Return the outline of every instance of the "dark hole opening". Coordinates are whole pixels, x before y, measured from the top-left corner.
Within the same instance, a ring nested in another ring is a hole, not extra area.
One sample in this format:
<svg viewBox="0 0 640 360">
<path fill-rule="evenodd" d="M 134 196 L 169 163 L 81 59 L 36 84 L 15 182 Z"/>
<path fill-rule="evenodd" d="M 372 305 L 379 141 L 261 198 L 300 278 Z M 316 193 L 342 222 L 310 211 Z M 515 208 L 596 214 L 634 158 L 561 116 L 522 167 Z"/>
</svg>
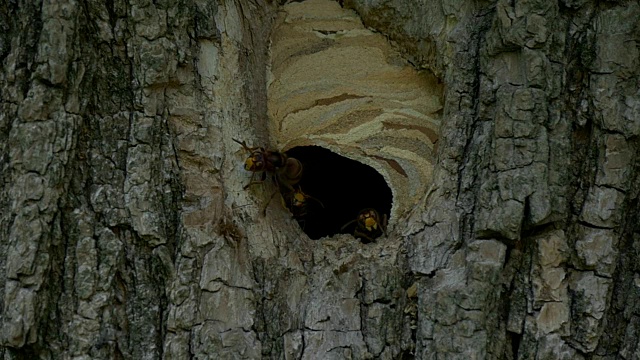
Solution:
<svg viewBox="0 0 640 360">
<path fill-rule="evenodd" d="M 301 161 L 304 169 L 302 178 L 298 186 L 305 194 L 311 197 L 306 199 L 306 207 L 303 213 L 291 210 L 303 230 L 311 239 L 315 239 L 340 233 L 347 233 L 354 234 L 356 223 L 352 223 L 343 230 L 343 226 L 356 218 L 363 209 L 374 208 L 381 216 L 389 216 L 392 204 L 392 193 L 382 175 L 369 166 L 342 156 L 324 148 L 316 146 L 306 146 L 289 149 L 286 154 Z M 284 199 L 291 199 L 288 195 L 283 193 Z M 287 200 L 287 206 L 291 209 L 291 202 Z M 363 243 L 367 240 L 362 237 Z"/>
</svg>

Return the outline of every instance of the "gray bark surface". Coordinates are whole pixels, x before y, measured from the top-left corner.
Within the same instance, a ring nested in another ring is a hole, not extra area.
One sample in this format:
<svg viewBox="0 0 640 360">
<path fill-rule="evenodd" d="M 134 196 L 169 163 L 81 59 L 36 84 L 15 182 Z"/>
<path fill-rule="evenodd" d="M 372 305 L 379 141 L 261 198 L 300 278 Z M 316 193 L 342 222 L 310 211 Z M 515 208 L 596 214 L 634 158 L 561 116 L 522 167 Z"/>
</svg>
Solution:
<svg viewBox="0 0 640 360">
<path fill-rule="evenodd" d="M 272 183 L 243 190 L 249 175 L 241 168 L 245 153 L 231 138 L 253 139 L 254 145 L 268 145 L 266 71 L 270 30 L 279 5 L 257 1 L 62 1 L 1 2 L 0 6 L 0 256 L 0 354 L 6 359 L 345 359 L 640 359 L 640 235 L 639 216 L 640 54 L 640 4 L 636 1 L 464 1 L 346 0 L 343 5 L 359 13 L 365 25 L 387 35 L 416 67 L 433 72 L 444 84 L 442 124 L 432 186 L 406 222 L 375 243 L 364 245 L 347 234 L 310 242 L 278 201 L 271 202 L 265 218 L 261 211 L 274 188 Z"/>
</svg>

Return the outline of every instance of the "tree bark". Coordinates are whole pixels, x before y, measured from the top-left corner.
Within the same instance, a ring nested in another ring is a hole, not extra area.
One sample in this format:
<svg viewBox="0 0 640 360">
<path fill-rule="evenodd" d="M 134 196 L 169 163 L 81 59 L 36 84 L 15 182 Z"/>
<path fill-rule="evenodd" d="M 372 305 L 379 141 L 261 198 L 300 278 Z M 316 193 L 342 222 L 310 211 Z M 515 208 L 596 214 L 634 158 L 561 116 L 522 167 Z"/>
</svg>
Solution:
<svg viewBox="0 0 640 360">
<path fill-rule="evenodd" d="M 356 10 L 366 26 L 377 29 L 394 41 L 416 68 L 434 73 L 444 84 L 442 124 L 432 185 L 419 206 L 387 236 L 365 245 L 346 234 L 311 242 L 277 201 L 262 215 L 274 185 L 243 189 L 249 175 L 243 170 L 244 152 L 231 138 L 255 139 L 255 145 L 268 145 L 267 76 L 269 35 L 279 5 L 256 0 L 223 1 L 6 1 L 0 5 L 0 232 L 1 354 L 7 359 L 183 359 L 187 358 L 384 359 L 640 359 L 640 229 L 638 222 L 640 106 L 639 75 L 640 4 L 636 1 L 437 1 L 427 4 L 396 0 L 346 0 L 343 6 Z"/>
</svg>

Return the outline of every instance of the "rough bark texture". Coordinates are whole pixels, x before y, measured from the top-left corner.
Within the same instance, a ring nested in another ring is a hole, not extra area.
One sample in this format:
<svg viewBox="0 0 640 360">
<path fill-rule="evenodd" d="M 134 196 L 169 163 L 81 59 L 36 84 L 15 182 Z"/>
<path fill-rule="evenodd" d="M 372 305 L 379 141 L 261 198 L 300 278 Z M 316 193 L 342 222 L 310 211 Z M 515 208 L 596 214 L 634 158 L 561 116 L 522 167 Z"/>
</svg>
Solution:
<svg viewBox="0 0 640 360">
<path fill-rule="evenodd" d="M 416 65 L 436 71 L 447 87 L 441 133 L 442 144 L 432 192 L 428 194 L 423 211 L 417 211 L 407 236 L 410 269 L 424 276 L 419 283 L 417 353 L 420 358 L 518 358 L 523 359 L 638 358 L 638 224 L 638 137 L 640 129 L 638 79 L 639 68 L 637 38 L 639 29 L 640 9 L 637 2 L 502 1 L 492 2 L 441 2 L 433 4 L 429 12 L 421 13 L 401 2 L 352 2 L 369 26 L 386 27 L 390 36 L 405 47 Z"/>
<path fill-rule="evenodd" d="M 278 5 L 254 1 L 48 1 L 0 3 L 0 231 L 1 355 L 7 359 L 182 359 L 186 358 L 385 359 L 640 359 L 640 324 L 640 180 L 639 3 L 635 1 L 466 1 L 346 0 L 344 5 L 358 11 L 365 25 L 388 35 L 417 67 L 435 73 L 445 85 L 444 106 L 433 185 L 407 222 L 374 244 L 364 245 L 347 235 L 310 242 L 275 200 L 263 218 L 261 211 L 274 185 L 241 189 L 249 178 L 242 168 L 243 152 L 230 138 L 237 135 L 268 145 L 266 83 L 269 34 Z"/>
</svg>

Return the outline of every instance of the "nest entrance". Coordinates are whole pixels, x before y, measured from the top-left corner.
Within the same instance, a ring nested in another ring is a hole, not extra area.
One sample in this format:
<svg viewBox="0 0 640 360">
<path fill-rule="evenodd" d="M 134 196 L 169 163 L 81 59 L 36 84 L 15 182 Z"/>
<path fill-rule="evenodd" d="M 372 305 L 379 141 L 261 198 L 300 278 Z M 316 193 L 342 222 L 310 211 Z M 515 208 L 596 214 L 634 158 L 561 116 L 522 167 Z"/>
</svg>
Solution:
<svg viewBox="0 0 640 360">
<path fill-rule="evenodd" d="M 286 151 L 287 155 L 296 158 L 302 162 L 304 169 L 302 180 L 298 185 L 304 193 L 312 197 L 306 200 L 307 205 L 306 214 L 296 218 L 304 231 L 311 239 L 315 239 L 340 233 L 353 233 L 353 227 L 348 227 L 341 231 L 344 225 L 355 219 L 360 211 L 367 208 L 375 208 L 380 215 L 390 215 L 392 204 L 392 192 L 381 174 L 369 166 L 354 160 L 339 155 L 327 149 L 317 146 L 300 146 Z"/>
</svg>

